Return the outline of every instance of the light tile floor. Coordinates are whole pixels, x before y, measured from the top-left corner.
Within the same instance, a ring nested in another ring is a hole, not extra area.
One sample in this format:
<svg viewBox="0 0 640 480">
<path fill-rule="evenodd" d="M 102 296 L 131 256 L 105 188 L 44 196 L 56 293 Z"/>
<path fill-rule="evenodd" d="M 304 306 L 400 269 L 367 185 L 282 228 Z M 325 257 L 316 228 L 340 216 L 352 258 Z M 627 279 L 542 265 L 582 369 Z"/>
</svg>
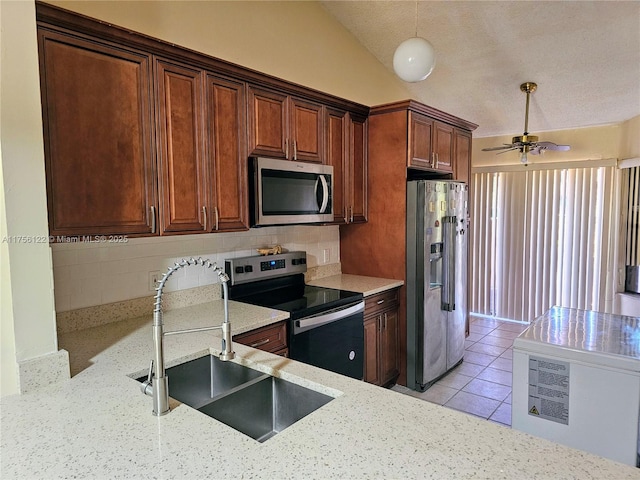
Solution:
<svg viewBox="0 0 640 480">
<path fill-rule="evenodd" d="M 391 387 L 396 391 L 486 419 L 507 426 L 511 426 L 512 349 L 513 341 L 528 325 L 477 317 L 470 317 L 470 335 L 466 338 L 464 359 L 462 363 L 424 392 L 417 392 L 398 385 Z"/>
</svg>

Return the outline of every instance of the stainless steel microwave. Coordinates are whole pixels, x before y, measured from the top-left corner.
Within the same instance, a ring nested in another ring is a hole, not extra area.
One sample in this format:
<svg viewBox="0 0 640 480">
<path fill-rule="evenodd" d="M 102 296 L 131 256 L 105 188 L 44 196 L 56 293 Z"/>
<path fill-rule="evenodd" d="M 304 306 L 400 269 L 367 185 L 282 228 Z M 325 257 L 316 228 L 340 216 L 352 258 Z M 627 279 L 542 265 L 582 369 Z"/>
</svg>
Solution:
<svg viewBox="0 0 640 480">
<path fill-rule="evenodd" d="M 332 190 L 333 186 L 333 166 L 257 157 L 251 159 L 250 192 L 251 226 L 260 226 L 315 223 L 333 222 Z"/>
</svg>

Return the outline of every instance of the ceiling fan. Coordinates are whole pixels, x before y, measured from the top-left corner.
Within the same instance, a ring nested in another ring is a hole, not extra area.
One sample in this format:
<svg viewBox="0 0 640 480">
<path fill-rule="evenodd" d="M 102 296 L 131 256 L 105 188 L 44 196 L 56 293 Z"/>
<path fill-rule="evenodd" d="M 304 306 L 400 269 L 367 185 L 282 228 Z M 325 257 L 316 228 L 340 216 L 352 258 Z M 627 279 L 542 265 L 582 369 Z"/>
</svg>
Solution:
<svg viewBox="0 0 640 480">
<path fill-rule="evenodd" d="M 532 82 L 526 82 L 520 85 L 520 90 L 526 94 L 526 103 L 524 132 L 522 136 L 516 136 L 512 138 L 512 143 L 496 147 L 484 148 L 483 151 L 488 151 L 503 150 L 502 152 L 498 152 L 498 154 L 504 153 L 515 150 L 519 150 L 521 154 L 521 162 L 526 165 L 528 160 L 527 155 L 530 154 L 537 155 L 542 153 L 546 150 L 565 151 L 571 150 L 569 145 L 558 145 L 552 142 L 542 142 L 538 141 L 538 137 L 533 135 L 529 135 L 528 128 L 528 120 L 530 96 L 537 88 L 537 84 Z"/>
</svg>

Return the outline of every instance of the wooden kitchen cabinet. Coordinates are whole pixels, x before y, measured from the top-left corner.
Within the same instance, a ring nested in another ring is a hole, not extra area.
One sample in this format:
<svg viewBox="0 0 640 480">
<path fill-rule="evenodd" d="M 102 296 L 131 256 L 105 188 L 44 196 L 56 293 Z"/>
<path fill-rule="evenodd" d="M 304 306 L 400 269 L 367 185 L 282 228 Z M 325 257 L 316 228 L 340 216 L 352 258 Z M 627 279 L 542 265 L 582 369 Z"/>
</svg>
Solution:
<svg viewBox="0 0 640 480">
<path fill-rule="evenodd" d="M 367 189 L 367 159 L 368 151 L 367 147 L 368 131 L 368 127 L 367 118 L 351 114 L 349 116 L 350 145 L 349 156 L 349 174 L 350 201 L 351 207 L 349 217 L 349 223 L 363 223 L 367 221 L 368 190 Z"/>
<path fill-rule="evenodd" d="M 186 65 L 156 59 L 159 171 L 161 194 L 162 233 L 194 233 L 245 230 L 249 229 L 246 198 L 247 184 L 244 139 L 245 130 L 244 101 L 244 84 L 224 79 Z"/>
<path fill-rule="evenodd" d="M 241 334 L 233 336 L 232 340 L 238 343 L 286 357 L 288 357 L 287 326 L 287 321 L 283 321 L 263 327 Z"/>
<path fill-rule="evenodd" d="M 49 235 L 152 234 L 157 233 L 155 213 L 157 207 L 152 117 L 151 56 L 142 52 L 39 27 L 38 33 L 49 222 Z"/>
<path fill-rule="evenodd" d="M 50 235 L 72 235 L 121 234 L 140 236 L 248 230 L 248 155 L 261 155 L 318 163 L 326 163 L 325 111 L 329 108 L 343 112 L 337 130 L 341 138 L 337 140 L 347 176 L 335 179 L 342 184 L 342 216 L 356 222 L 366 219 L 366 119 L 369 107 L 279 79 L 101 21 L 92 19 L 42 2 L 36 2 Z"/>
<path fill-rule="evenodd" d="M 208 212 L 211 217 L 209 221 L 210 229 L 215 232 L 230 231 L 241 231 L 249 229 L 248 210 L 248 186 L 246 134 L 246 118 L 245 83 L 208 74 L 206 78 L 207 132 L 207 151 L 210 158 L 212 171 L 209 190 L 213 196 L 212 207 Z"/>
<path fill-rule="evenodd" d="M 158 169 L 161 203 L 160 207 L 161 219 L 160 224 L 162 234 L 173 232 L 195 233 L 207 230 L 207 210 L 210 206 L 208 190 L 209 163 L 204 146 L 204 124 L 203 91 L 204 71 L 161 59 L 155 59 Z"/>
<path fill-rule="evenodd" d="M 345 111 L 326 108 L 326 129 L 327 145 L 326 152 L 327 164 L 333 166 L 334 170 L 333 197 L 334 223 L 360 223 L 366 221 L 367 193 L 366 161 L 367 155 L 367 128 L 366 117 L 360 117 L 351 115 Z"/>
<path fill-rule="evenodd" d="M 248 95 L 249 141 L 249 155 L 263 155 L 297 161 L 302 161 L 320 163 L 324 163 L 324 136 L 323 105 L 297 97 L 284 94 L 277 91 L 253 86 L 249 86 Z"/>
<path fill-rule="evenodd" d="M 365 298 L 364 328 L 365 344 L 364 377 L 365 381 L 378 385 L 384 385 L 395 383 L 399 373 L 398 358 L 398 313 L 399 308 L 398 295 L 398 288 Z"/>
<path fill-rule="evenodd" d="M 432 119 L 425 115 L 410 110 L 409 115 L 408 142 L 408 150 L 407 167 L 432 170 L 442 173 L 451 173 L 453 169 L 453 136 L 454 128 L 450 125 Z"/>
</svg>

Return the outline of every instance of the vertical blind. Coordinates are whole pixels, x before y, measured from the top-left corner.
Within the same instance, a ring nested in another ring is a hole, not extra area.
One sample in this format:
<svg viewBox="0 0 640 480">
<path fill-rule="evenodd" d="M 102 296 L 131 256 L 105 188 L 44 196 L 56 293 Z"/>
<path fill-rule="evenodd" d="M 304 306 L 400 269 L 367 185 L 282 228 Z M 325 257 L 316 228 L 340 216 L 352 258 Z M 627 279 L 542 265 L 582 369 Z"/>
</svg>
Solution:
<svg viewBox="0 0 640 480">
<path fill-rule="evenodd" d="M 629 181 L 628 186 L 627 220 L 626 233 L 626 253 L 625 258 L 627 266 L 640 265 L 640 167 L 633 167 L 628 170 Z"/>
<path fill-rule="evenodd" d="M 524 321 L 531 321 L 554 305 L 593 310 L 604 307 L 607 286 L 612 282 L 613 246 L 611 239 L 615 166 L 527 170 L 477 173 L 473 174 L 472 249 L 470 312 L 502 318 Z"/>
</svg>

